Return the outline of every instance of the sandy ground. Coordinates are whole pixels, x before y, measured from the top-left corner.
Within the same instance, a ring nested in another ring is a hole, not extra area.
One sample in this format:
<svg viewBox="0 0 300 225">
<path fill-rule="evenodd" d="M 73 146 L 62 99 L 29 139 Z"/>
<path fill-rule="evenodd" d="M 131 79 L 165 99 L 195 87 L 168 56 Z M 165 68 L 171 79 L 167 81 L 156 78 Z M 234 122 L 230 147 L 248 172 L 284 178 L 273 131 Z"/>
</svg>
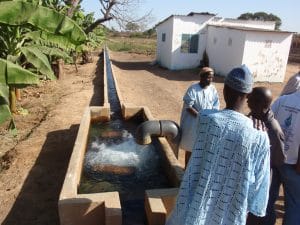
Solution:
<svg viewBox="0 0 300 225">
<path fill-rule="evenodd" d="M 100 79 L 102 73 L 95 63 L 80 65 L 77 74 L 73 66 L 66 66 L 66 77 L 62 80 L 51 82 L 43 82 L 38 86 L 25 89 L 22 93 L 23 98 L 19 105 L 29 110 L 29 116 L 16 116 L 16 121 L 19 131 L 19 137 L 13 138 L 0 126 L 0 153 L 1 157 L 0 188 L 0 223 L 6 225 L 19 225 L 26 224 L 30 225 L 45 224 L 54 225 L 59 224 L 57 202 L 82 115 L 85 107 L 91 105 L 101 105 L 103 96 L 100 95 L 102 87 Z M 197 70 L 175 71 L 169 71 L 151 63 L 153 59 L 149 56 L 111 52 L 115 74 L 122 97 L 125 102 L 132 103 L 138 106 L 148 106 L 153 116 L 158 119 L 169 119 L 178 122 L 182 105 L 182 97 L 188 86 L 198 81 Z M 222 97 L 223 78 L 216 78 L 216 85 L 221 98 L 221 105 L 225 106 Z M 286 79 L 300 69 L 298 64 L 288 65 Z M 274 94 L 278 96 L 283 84 L 264 84 L 272 89 Z"/>
</svg>

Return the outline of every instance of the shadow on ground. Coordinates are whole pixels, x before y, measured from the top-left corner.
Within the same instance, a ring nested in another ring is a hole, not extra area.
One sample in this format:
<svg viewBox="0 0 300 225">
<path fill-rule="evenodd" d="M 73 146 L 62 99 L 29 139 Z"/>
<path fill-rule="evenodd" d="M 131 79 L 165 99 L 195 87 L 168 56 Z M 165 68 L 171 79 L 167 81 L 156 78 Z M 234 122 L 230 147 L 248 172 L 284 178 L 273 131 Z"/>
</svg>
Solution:
<svg viewBox="0 0 300 225">
<path fill-rule="evenodd" d="M 29 173 L 13 206 L 3 223 L 3 225 L 21 225 L 26 224 L 31 225 L 44 224 L 59 225 L 58 206 L 58 202 L 59 196 L 62 186 L 75 140 L 79 125 L 73 125 L 69 128 L 71 129 L 54 131 L 48 133 L 46 140 L 34 165 Z"/>
<path fill-rule="evenodd" d="M 172 71 L 162 67 L 156 64 L 154 65 L 153 66 L 151 61 L 136 61 L 126 62 L 114 60 L 112 58 L 112 63 L 116 66 L 123 70 L 145 70 L 151 73 L 156 76 L 158 76 L 164 78 L 168 80 L 185 81 L 193 81 L 198 79 L 199 68 L 192 69 L 188 70 L 176 70 Z M 215 76 L 214 82 L 217 83 L 222 83 L 224 82 L 224 78 L 220 76 Z"/>
</svg>

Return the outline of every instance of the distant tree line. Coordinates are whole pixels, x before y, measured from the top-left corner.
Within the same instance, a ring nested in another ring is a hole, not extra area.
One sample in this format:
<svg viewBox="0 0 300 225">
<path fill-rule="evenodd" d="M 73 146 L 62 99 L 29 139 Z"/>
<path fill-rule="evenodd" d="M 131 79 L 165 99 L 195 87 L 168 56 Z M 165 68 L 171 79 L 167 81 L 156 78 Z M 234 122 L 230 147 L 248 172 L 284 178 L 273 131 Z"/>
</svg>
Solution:
<svg viewBox="0 0 300 225">
<path fill-rule="evenodd" d="M 263 12 L 258 12 L 252 13 L 246 12 L 248 13 L 241 14 L 238 18 L 238 19 L 245 20 L 251 20 L 268 21 L 275 21 L 275 29 L 278 30 L 279 30 L 282 23 L 281 19 L 277 16 L 271 13 L 270 14 Z"/>
</svg>

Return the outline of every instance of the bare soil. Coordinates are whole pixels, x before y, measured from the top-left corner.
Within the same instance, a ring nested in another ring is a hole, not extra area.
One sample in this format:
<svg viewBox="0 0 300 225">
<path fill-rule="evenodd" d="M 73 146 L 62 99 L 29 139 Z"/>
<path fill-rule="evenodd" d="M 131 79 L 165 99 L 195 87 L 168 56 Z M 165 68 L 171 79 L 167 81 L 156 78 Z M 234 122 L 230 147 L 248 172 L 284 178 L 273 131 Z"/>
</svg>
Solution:
<svg viewBox="0 0 300 225">
<path fill-rule="evenodd" d="M 85 108 L 90 105 L 101 105 L 104 97 L 100 94 L 103 87 L 101 80 L 103 73 L 101 66 L 97 66 L 98 57 L 94 56 L 94 63 L 79 65 L 79 71 L 75 72 L 75 66 L 65 65 L 66 74 L 63 80 L 42 82 L 38 86 L 27 88 L 22 92 L 22 99 L 19 105 L 30 112 L 27 116 L 17 115 L 16 120 L 19 136 L 14 139 L 3 127 L 0 127 L 0 154 L 1 158 L 0 187 L 0 222 L 4 225 L 19 225 L 23 224 L 34 225 L 39 224 L 44 225 L 49 224 L 54 225 L 59 224 L 57 203 L 71 153 L 78 129 L 81 117 Z M 151 63 L 155 59 L 149 56 L 116 52 L 111 52 L 114 73 L 123 101 L 140 106 L 148 106 L 153 116 L 158 119 L 169 119 L 178 122 L 182 105 L 182 97 L 188 86 L 198 81 L 197 70 L 169 71 Z M 287 69 L 286 80 L 300 69 L 300 64 L 289 64 Z M 279 94 L 284 84 L 272 84 L 264 83 L 258 85 L 265 85 L 272 89 L 275 96 Z M 221 98 L 221 106 L 225 106 L 222 97 L 223 78 L 216 77 L 216 86 Z M 282 205 L 279 212 L 282 218 Z"/>
</svg>

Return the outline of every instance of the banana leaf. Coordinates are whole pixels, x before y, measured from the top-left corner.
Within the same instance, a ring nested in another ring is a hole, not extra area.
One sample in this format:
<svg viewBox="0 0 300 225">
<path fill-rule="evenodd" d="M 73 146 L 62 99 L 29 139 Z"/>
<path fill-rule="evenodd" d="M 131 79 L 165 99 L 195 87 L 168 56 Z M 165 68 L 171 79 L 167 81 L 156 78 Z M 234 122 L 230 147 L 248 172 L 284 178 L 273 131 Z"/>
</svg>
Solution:
<svg viewBox="0 0 300 225">
<path fill-rule="evenodd" d="M 36 47 L 28 46 L 30 47 L 23 47 L 22 46 L 21 51 L 25 56 L 28 62 L 29 62 L 36 67 L 38 71 L 45 75 L 51 80 L 55 80 L 56 78 L 53 72 L 49 62 L 47 56 L 44 54 Z"/>
<path fill-rule="evenodd" d="M 11 115 L 8 104 L 9 104 L 9 89 L 6 83 L 6 64 L 5 60 L 0 60 L 0 124 L 4 122 L 9 118 L 11 117 Z"/>
<path fill-rule="evenodd" d="M 38 76 L 23 68 L 7 60 L 1 59 L 0 57 L 0 124 L 4 122 L 8 119 L 13 117 L 12 116 L 9 107 L 9 86 L 21 87 L 32 84 L 36 84 L 40 81 Z M 15 130 L 15 125 L 13 120 L 12 119 L 11 124 L 12 130 Z"/>
<path fill-rule="evenodd" d="M 21 85 L 26 86 L 26 85 L 35 84 L 39 83 L 39 78 L 38 76 L 23 68 L 18 65 L 6 60 L 0 58 L 0 83 L 10 86 L 10 85 L 15 86 Z"/>
<path fill-rule="evenodd" d="M 75 50 L 76 46 L 69 41 L 69 39 L 61 35 L 53 34 L 43 31 L 32 31 L 34 32 L 29 32 L 25 35 L 26 39 L 29 39 L 33 41 L 34 43 L 42 45 L 53 46 L 67 50 Z"/>
<path fill-rule="evenodd" d="M 0 84 L 4 84 L 5 85 L 7 84 L 6 79 L 6 68 L 7 60 L 5 60 L 0 58 Z"/>
<path fill-rule="evenodd" d="M 1 104 L 9 104 L 9 87 L 7 86 L 6 79 L 6 64 L 3 59 L 3 61 L 0 61 L 0 100 Z M 5 108 L 1 109 L 0 113 L 3 110 L 5 110 Z M 1 121 L 1 117 L 0 119 Z"/>
<path fill-rule="evenodd" d="M 78 26 L 76 22 L 72 20 L 68 17 L 64 15 L 59 13 L 52 9 L 38 5 L 26 2 L 18 1 L 5 1 L 0 3 L 0 22 L 5 24 L 14 25 L 19 25 L 30 24 L 42 30 L 46 31 L 50 33 L 59 34 L 64 36 L 68 38 L 73 44 L 78 45 L 82 43 L 86 40 L 86 36 L 83 30 Z"/>
<path fill-rule="evenodd" d="M 4 99 L 0 97 L 0 124 L 4 122 L 10 118 L 11 118 L 11 113 L 9 107 L 7 103 L 5 103 Z"/>
<path fill-rule="evenodd" d="M 72 60 L 72 58 L 65 52 L 58 48 L 50 48 L 46 46 L 41 46 L 39 47 L 42 52 L 46 55 L 48 55 L 52 57 L 60 58 L 66 60 Z"/>
<path fill-rule="evenodd" d="M 7 103 L 5 104 L 9 104 L 9 89 L 7 85 L 2 83 L 0 83 L 0 98 L 4 98 L 2 99 Z"/>
</svg>

